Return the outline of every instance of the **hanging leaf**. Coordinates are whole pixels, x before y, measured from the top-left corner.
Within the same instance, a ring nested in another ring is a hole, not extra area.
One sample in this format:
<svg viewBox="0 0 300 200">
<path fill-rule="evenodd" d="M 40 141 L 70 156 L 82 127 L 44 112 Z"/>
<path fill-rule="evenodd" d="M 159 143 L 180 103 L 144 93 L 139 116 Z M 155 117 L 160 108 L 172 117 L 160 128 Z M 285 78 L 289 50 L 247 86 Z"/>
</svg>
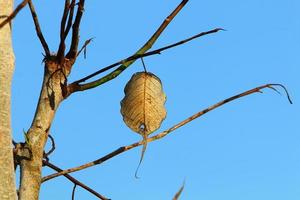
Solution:
<svg viewBox="0 0 300 200">
<path fill-rule="evenodd" d="M 125 96 L 121 102 L 121 112 L 123 119 L 127 126 L 135 132 L 139 133 L 143 138 L 143 148 L 139 166 L 141 162 L 147 145 L 147 139 L 148 135 L 152 133 L 159 128 L 162 122 L 166 116 L 166 110 L 164 106 L 166 100 L 166 96 L 163 91 L 161 80 L 153 74 L 148 72 L 138 72 L 132 76 L 130 80 L 126 85 L 124 90 Z"/>
<path fill-rule="evenodd" d="M 127 84 L 124 91 L 125 92 L 125 96 L 121 103 L 121 112 L 123 116 L 124 121 L 129 128 L 138 133 L 142 135 L 148 135 L 158 129 L 166 116 L 166 111 L 164 105 L 166 97 L 162 89 L 162 85 L 160 79 L 152 73 L 146 72 L 139 72 L 134 74 L 130 80 Z"/>
</svg>

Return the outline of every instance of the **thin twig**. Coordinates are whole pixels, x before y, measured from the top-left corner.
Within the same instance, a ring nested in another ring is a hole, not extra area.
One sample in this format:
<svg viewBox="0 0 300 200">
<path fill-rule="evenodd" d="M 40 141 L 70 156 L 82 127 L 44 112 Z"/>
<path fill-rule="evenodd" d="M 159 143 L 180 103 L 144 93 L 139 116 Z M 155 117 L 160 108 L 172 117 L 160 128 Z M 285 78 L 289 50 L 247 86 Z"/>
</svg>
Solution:
<svg viewBox="0 0 300 200">
<path fill-rule="evenodd" d="M 279 84 L 267 84 L 252 89 L 226 99 L 219 102 L 197 113 L 186 119 L 166 130 L 158 134 L 147 139 L 147 143 L 160 139 L 164 137 L 173 131 L 185 125 L 195 119 L 219 107 L 232 101 L 251 94 L 259 92 L 263 89 L 266 88 L 273 88 L 274 86 L 278 86 L 284 89 L 287 95 L 287 97 L 290 103 L 292 103 L 289 95 L 287 90 L 283 85 Z M 106 161 L 118 155 L 136 147 L 144 144 L 144 140 L 137 142 L 130 145 L 121 147 L 110 153 L 98 159 L 80 166 L 64 170 L 60 172 L 49 175 L 43 178 L 42 177 L 42 182 L 44 182 L 59 176 L 67 174 L 78 171 L 97 165 L 101 164 Z"/>
<path fill-rule="evenodd" d="M 145 57 L 157 54 L 160 54 L 161 52 L 174 47 L 181 45 L 199 37 L 210 34 L 215 33 L 224 29 L 221 28 L 216 28 L 209 31 L 203 32 L 202 32 L 189 38 L 183 40 L 164 47 L 150 51 L 146 53 L 142 54 L 136 54 L 129 57 L 125 59 L 119 61 L 101 69 L 85 77 L 72 83 L 73 84 L 77 84 L 83 82 L 96 76 L 117 66 L 130 61 L 132 60 L 136 60 L 136 59 Z"/>
<path fill-rule="evenodd" d="M 29 0 L 28 3 L 32 16 L 35 26 L 37 35 L 42 45 L 46 55 L 46 57 L 50 56 L 50 51 L 47 43 L 42 33 L 39 23 L 38 19 L 34 6 L 32 2 L 32 0 Z"/>
<path fill-rule="evenodd" d="M 128 61 L 123 61 L 119 67 L 117 69 L 103 77 L 90 83 L 85 84 L 80 86 L 81 85 L 75 84 L 71 84 L 69 88 L 70 93 L 77 91 L 81 91 L 93 88 L 98 86 L 115 78 L 119 75 L 132 64 L 134 63 L 137 58 L 133 59 L 129 59 Z M 159 27 L 146 43 L 134 54 L 134 56 L 143 54 L 153 47 L 153 45 L 157 40 L 161 34 L 169 24 L 182 9 L 186 4 L 189 0 L 183 0 L 162 23 Z"/>
<path fill-rule="evenodd" d="M 81 187 L 91 193 L 97 197 L 102 200 L 109 200 L 109 199 L 100 194 L 86 185 L 76 179 L 70 175 L 66 174 L 64 176 L 69 180 L 75 184 Z M 43 165 L 44 165 L 58 172 L 64 171 L 63 170 L 51 163 L 45 160 L 43 160 Z"/>
<path fill-rule="evenodd" d="M 78 57 L 84 49 L 85 52 L 86 50 L 86 48 L 89 44 L 94 38 L 89 38 L 91 39 L 86 40 L 84 44 L 78 52 L 76 57 Z M 84 53 L 84 58 L 86 58 L 86 53 Z"/>
<path fill-rule="evenodd" d="M 184 189 L 185 185 L 185 181 L 180 188 L 176 193 L 173 198 L 173 200 L 178 200 L 181 194 Z"/>
<path fill-rule="evenodd" d="M 6 25 L 6 24 L 11 22 L 12 20 L 18 13 L 23 7 L 25 7 L 29 0 L 23 0 L 15 9 L 9 16 L 6 16 L 6 19 L 0 23 L 0 29 Z"/>
<path fill-rule="evenodd" d="M 85 0 L 80 0 L 78 4 L 78 6 L 76 15 L 75 20 L 72 27 L 72 34 L 71 45 L 69 51 L 66 56 L 67 58 L 71 59 L 75 59 L 77 55 L 79 39 L 79 30 L 80 24 L 82 17 L 84 9 Z"/>
<path fill-rule="evenodd" d="M 51 143 L 51 148 L 47 153 L 46 152 L 44 156 L 46 157 L 44 158 L 48 158 L 49 155 L 54 152 L 55 148 L 55 141 L 53 137 L 49 134 L 48 135 L 49 139 L 50 137 Z"/>
<path fill-rule="evenodd" d="M 77 184 L 74 184 L 72 191 L 72 200 L 76 199 L 75 198 L 75 193 Z"/>
</svg>

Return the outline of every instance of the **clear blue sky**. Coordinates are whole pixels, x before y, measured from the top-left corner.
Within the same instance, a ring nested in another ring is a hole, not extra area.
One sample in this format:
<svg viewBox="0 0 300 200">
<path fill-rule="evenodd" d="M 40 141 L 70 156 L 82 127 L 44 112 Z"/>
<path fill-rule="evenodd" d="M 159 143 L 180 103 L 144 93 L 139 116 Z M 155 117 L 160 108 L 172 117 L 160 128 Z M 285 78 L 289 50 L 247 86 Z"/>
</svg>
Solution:
<svg viewBox="0 0 300 200">
<path fill-rule="evenodd" d="M 286 85 L 295 104 L 290 105 L 285 97 L 267 89 L 263 94 L 257 94 L 238 100 L 210 113 L 183 127 L 162 140 L 149 144 L 144 160 L 139 172 L 141 179 L 135 179 L 134 174 L 140 155 L 140 147 L 132 150 L 110 160 L 102 165 L 71 174 L 102 194 L 115 200 L 122 199 L 148 200 L 153 199 L 171 199 L 185 179 L 186 186 L 181 199 L 230 200 L 295 200 L 300 198 L 300 130 L 299 126 L 300 100 L 299 81 L 300 27 L 299 0 L 252 0 L 247 1 L 229 0 L 225 1 L 213 0 L 209 1 L 191 0 L 169 26 L 155 45 L 155 49 L 198 33 L 218 27 L 228 30 L 204 37 L 156 56 L 145 58 L 148 69 L 161 78 L 167 97 L 166 107 L 169 113 L 160 130 L 163 130 L 218 101 L 248 89 L 267 83 L 280 83 Z M 142 64 L 138 61 L 118 78 L 98 88 L 82 93 L 76 93 L 64 102 L 58 111 L 51 130 L 56 142 L 56 150 L 50 158 L 52 162 L 62 168 L 69 168 L 94 160 L 119 147 L 139 140 L 140 136 L 126 127 L 120 114 L 120 100 L 124 97 L 123 88 L 134 72 L 142 71 Z M 157 0 L 147 1 L 87 1 L 81 29 L 81 44 L 88 38 L 95 37 L 94 41 L 88 48 L 87 59 L 80 58 L 73 70 L 70 80 L 75 80 L 96 70 L 130 55 L 146 41 L 180 0 L 162 1 Z M 34 31 L 32 20 L 26 7 L 16 18 L 13 25 L 14 33 L 13 37 L 16 56 L 16 67 L 13 85 L 13 129 L 16 140 L 22 140 L 23 131 L 29 128 L 37 102 L 43 73 L 42 50 Z M 51 1 L 36 1 L 36 7 L 44 34 L 53 53 L 57 48 L 59 36 L 59 23 L 64 1 L 58 0 Z M 41 200 L 70 199 L 72 184 L 63 177 L 42 184 Z M 76 199 L 97 199 L 79 187 L 76 194 Z M 54 172 L 46 169 L 44 175 Z"/>
</svg>

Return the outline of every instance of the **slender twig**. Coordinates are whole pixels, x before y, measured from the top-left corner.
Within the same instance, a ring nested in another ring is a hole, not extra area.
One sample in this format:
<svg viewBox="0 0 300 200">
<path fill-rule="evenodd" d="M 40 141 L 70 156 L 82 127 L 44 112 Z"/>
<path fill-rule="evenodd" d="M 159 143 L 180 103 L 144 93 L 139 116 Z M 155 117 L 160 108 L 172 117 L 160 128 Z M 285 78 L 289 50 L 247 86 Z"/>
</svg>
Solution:
<svg viewBox="0 0 300 200">
<path fill-rule="evenodd" d="M 84 52 L 86 51 L 86 48 L 89 44 L 94 38 L 89 38 L 91 39 L 86 40 L 84 44 L 78 52 L 76 57 L 78 57 L 84 49 Z M 86 53 L 84 53 L 84 59 L 85 57 L 86 59 Z"/>
<path fill-rule="evenodd" d="M 44 157 L 48 159 L 48 156 L 52 153 L 54 152 L 55 148 L 55 141 L 53 137 L 49 134 L 48 135 L 49 139 L 50 137 L 51 143 L 51 149 L 46 153 L 45 153 Z"/>
<path fill-rule="evenodd" d="M 122 60 L 124 61 L 121 64 L 117 69 L 103 77 L 97 80 L 90 83 L 79 86 L 78 84 L 74 84 L 70 85 L 69 89 L 70 93 L 77 91 L 80 91 L 90 89 L 98 86 L 115 78 L 119 75 L 133 63 L 134 63 L 137 58 L 133 59 L 131 59 L 126 61 Z M 169 24 L 181 10 L 186 4 L 189 0 L 183 0 L 162 23 L 159 27 L 146 43 L 134 54 L 134 56 L 143 54 L 153 47 L 153 45 L 157 40 L 161 34 Z"/>
<path fill-rule="evenodd" d="M 11 21 L 18 13 L 23 7 L 25 7 L 29 0 L 23 0 L 15 9 L 9 16 L 6 16 L 6 19 L 0 23 L 0 29 L 6 25 L 6 24 L 11 22 Z"/>
<path fill-rule="evenodd" d="M 78 4 L 77 12 L 76 15 L 75 20 L 72 27 L 72 34 L 71 45 L 69 51 L 66 56 L 67 58 L 71 59 L 75 59 L 77 55 L 79 39 L 79 30 L 80 24 L 82 17 L 84 9 L 84 6 L 85 0 L 80 0 Z"/>
<path fill-rule="evenodd" d="M 71 175 L 65 174 L 64 176 L 69 180 L 75 184 L 81 187 L 91 193 L 97 197 L 102 200 L 110 200 L 89 187 L 73 177 Z M 62 169 L 49 162 L 45 160 L 43 160 L 43 165 L 44 165 L 58 172 L 64 171 Z"/>
<path fill-rule="evenodd" d="M 195 119 L 219 107 L 232 101 L 240 98 L 254 93 L 261 92 L 261 90 L 265 88 L 269 88 L 273 89 L 276 86 L 283 88 L 286 93 L 288 99 L 291 104 L 292 102 L 289 95 L 287 90 L 283 85 L 279 84 L 267 84 L 252 89 L 226 99 L 219 102 L 197 113 L 186 119 L 166 130 L 158 134 L 147 139 L 147 143 L 160 139 L 164 137 L 173 131 L 185 125 Z M 97 165 L 101 164 L 106 161 L 118 155 L 136 147 L 144 144 L 144 140 L 125 146 L 121 147 L 110 153 L 98 159 L 80 166 L 64 170 L 60 172 L 46 176 L 46 177 L 42 178 L 42 182 L 52 179 L 56 177 L 74 172 L 78 171 Z"/>
<path fill-rule="evenodd" d="M 176 193 L 173 198 L 173 200 L 178 200 L 180 196 L 183 191 L 185 186 L 185 181 L 180 188 Z"/>
<path fill-rule="evenodd" d="M 85 81 L 94 77 L 117 66 L 130 61 L 149 56 L 157 54 L 160 54 L 161 52 L 166 50 L 183 44 L 200 37 L 206 35 L 218 32 L 219 31 L 224 30 L 221 28 L 217 28 L 210 30 L 211 31 L 202 32 L 191 37 L 172 44 L 158 49 L 153 50 L 143 54 L 135 54 L 125 59 L 119 61 L 101 69 L 85 77 L 70 84 L 70 87 L 76 85 L 76 91 L 78 90 L 91 89 L 87 87 L 90 84 L 94 84 L 92 83 L 85 84 L 83 85 L 78 84 L 84 82 L 86 82 Z M 100 81 L 102 79 L 99 79 L 94 82 Z"/>
<path fill-rule="evenodd" d="M 72 200 L 75 200 L 75 193 L 77 185 L 78 184 L 74 184 L 72 191 Z"/>
<path fill-rule="evenodd" d="M 32 16 L 35 26 L 37 35 L 42 45 L 46 55 L 46 57 L 50 56 L 50 51 L 47 43 L 42 33 L 39 23 L 38 19 L 34 6 L 32 2 L 32 0 L 29 0 L 28 3 Z"/>
</svg>

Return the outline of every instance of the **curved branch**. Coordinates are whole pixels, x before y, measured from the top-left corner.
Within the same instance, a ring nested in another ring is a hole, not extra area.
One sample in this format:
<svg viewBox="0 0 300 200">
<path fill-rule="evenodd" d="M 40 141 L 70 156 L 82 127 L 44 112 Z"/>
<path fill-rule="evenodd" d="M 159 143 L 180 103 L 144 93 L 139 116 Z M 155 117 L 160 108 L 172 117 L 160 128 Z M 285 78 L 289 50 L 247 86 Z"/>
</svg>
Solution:
<svg viewBox="0 0 300 200">
<path fill-rule="evenodd" d="M 78 184 L 74 184 L 72 191 L 72 200 L 75 200 L 75 193 L 77 185 Z"/>
<path fill-rule="evenodd" d="M 0 29 L 8 23 L 10 23 L 12 20 L 18 13 L 23 7 L 25 7 L 29 0 L 23 0 L 16 8 L 9 16 L 0 16 L 2 17 L 6 17 L 6 19 L 0 23 Z"/>
<path fill-rule="evenodd" d="M 117 69 L 105 76 L 97 80 L 90 83 L 83 85 L 85 86 L 80 86 L 77 84 L 70 85 L 69 90 L 70 88 L 70 93 L 81 90 L 85 90 L 93 88 L 111 80 L 119 75 L 133 63 L 134 63 L 136 59 L 132 58 L 134 59 L 125 60 L 124 62 L 124 60 L 120 63 L 119 63 L 114 66 L 121 64 Z M 156 31 L 151 37 L 134 55 L 134 56 L 143 54 L 147 51 L 152 48 L 153 45 L 157 40 L 161 34 L 169 24 L 181 10 L 186 4 L 189 0 L 183 0 L 172 12 L 163 22 Z M 93 77 L 94 75 L 90 76 Z"/>
<path fill-rule="evenodd" d="M 187 124 L 193 120 L 219 107 L 232 101 L 240 98 L 254 93 L 261 92 L 262 89 L 267 88 L 273 89 L 277 90 L 273 87 L 277 86 L 283 88 L 286 93 L 288 99 L 291 104 L 292 102 L 289 95 L 287 90 L 283 85 L 279 84 L 267 84 L 252 89 L 226 99 L 219 102 L 197 113 L 186 119 L 166 130 L 158 134 L 147 139 L 147 143 L 160 139 L 164 137 L 173 131 Z M 42 178 L 42 182 L 44 182 L 59 176 L 67 174 L 78 171 L 97 165 L 101 164 L 106 161 L 116 156 L 129 150 L 144 144 L 144 141 L 140 141 L 129 145 L 121 147 L 110 153 L 98 159 L 80 166 L 64 170 L 60 172 L 46 176 L 46 177 Z"/>
</svg>

